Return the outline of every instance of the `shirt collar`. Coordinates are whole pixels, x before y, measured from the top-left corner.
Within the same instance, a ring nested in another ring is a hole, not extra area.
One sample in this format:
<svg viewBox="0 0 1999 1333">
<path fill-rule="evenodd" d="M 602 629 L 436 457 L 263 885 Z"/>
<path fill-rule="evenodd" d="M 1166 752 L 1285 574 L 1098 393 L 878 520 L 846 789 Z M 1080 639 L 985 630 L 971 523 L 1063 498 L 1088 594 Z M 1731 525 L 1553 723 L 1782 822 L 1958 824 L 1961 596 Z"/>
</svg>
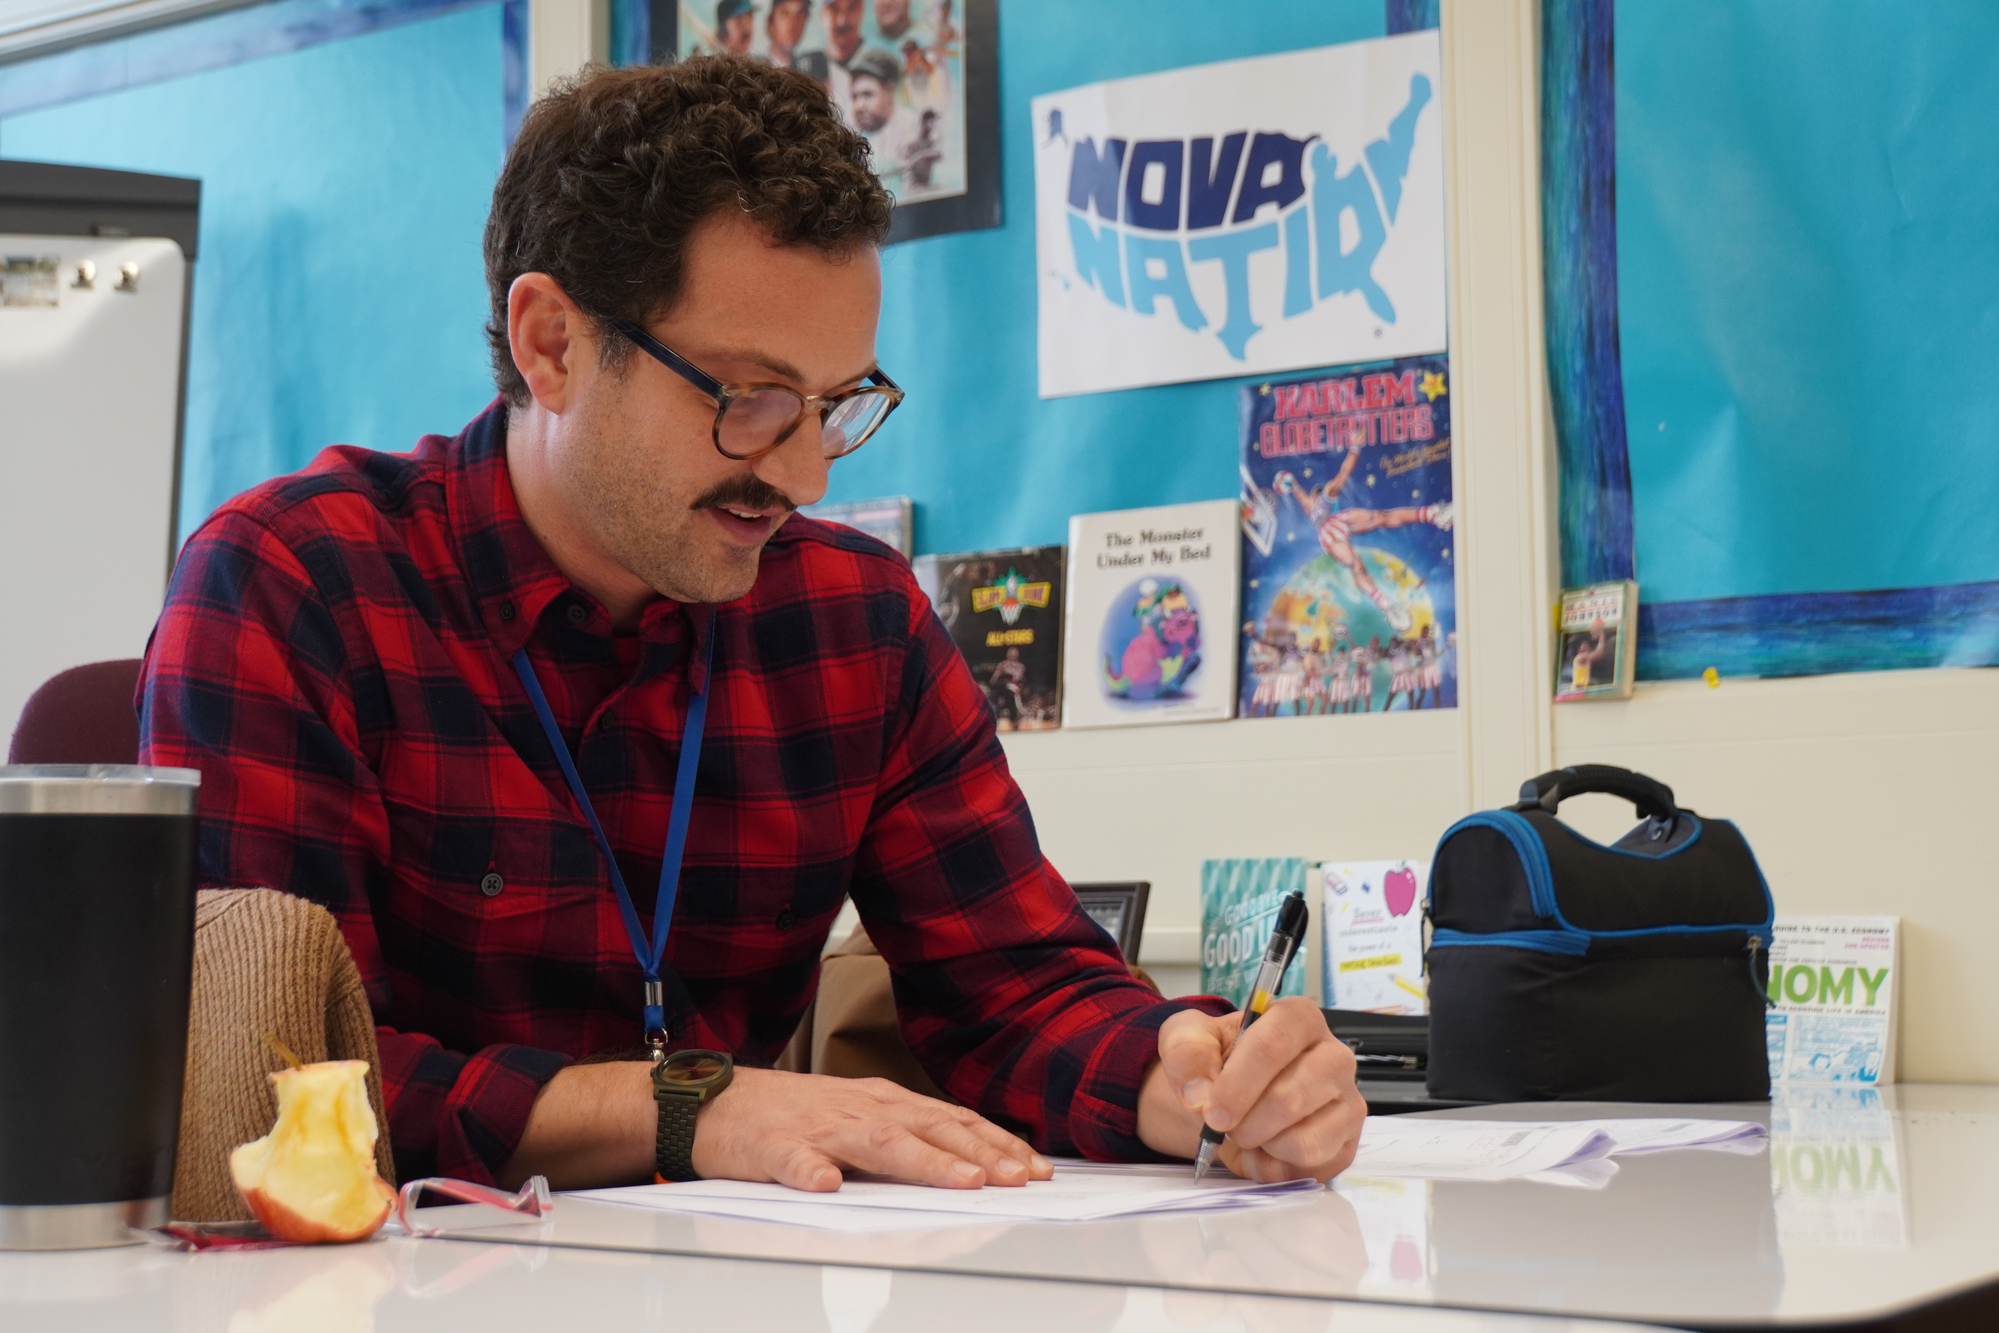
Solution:
<svg viewBox="0 0 1999 1333">
<path fill-rule="evenodd" d="M 568 592 L 587 601 L 601 616 L 602 608 L 565 576 L 534 535 L 520 512 L 506 459 L 507 405 L 498 397 L 454 439 L 431 437 L 424 442 L 425 452 L 435 452 L 441 467 L 449 526 L 478 616 L 494 646 L 509 659 L 528 642 L 541 615 L 555 599 Z M 691 640 L 690 672 L 695 690 L 707 688 L 701 665 L 702 639 L 711 620 L 706 610 L 661 598 L 645 608 L 638 632 L 646 640 L 670 638 L 685 632 Z M 685 613 L 687 619 L 678 626 L 672 623 Z"/>
</svg>

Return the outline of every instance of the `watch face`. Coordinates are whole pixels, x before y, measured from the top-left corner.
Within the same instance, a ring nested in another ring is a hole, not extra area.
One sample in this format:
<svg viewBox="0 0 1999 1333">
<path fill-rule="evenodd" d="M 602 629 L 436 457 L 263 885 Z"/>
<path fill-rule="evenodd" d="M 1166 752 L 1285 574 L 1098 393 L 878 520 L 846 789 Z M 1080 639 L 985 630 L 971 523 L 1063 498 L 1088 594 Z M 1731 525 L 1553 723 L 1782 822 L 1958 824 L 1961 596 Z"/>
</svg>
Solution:
<svg viewBox="0 0 1999 1333">
<path fill-rule="evenodd" d="M 660 1082 L 688 1088 L 697 1088 L 717 1081 L 729 1070 L 730 1064 L 725 1057 L 707 1051 L 683 1051 L 669 1055 L 663 1067 L 654 1074 Z"/>
</svg>

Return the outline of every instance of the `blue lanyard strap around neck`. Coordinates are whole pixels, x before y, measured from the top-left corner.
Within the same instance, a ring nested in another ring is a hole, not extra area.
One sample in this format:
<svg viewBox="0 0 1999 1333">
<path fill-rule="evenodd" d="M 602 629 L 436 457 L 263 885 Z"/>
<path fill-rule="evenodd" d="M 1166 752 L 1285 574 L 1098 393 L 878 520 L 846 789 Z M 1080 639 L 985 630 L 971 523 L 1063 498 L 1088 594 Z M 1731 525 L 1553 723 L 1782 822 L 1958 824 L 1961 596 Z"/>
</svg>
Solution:
<svg viewBox="0 0 1999 1333">
<path fill-rule="evenodd" d="M 581 781 L 576 766 L 523 646 L 513 657 L 513 665 L 556 756 L 565 781 L 587 821 L 602 852 L 636 960 L 646 983 L 643 1010 L 644 1035 L 648 1041 L 664 1040 L 665 1028 L 660 969 L 676 900 L 710 690 L 698 690 L 692 699 L 683 733 L 655 908 L 652 934 L 649 942 L 610 842 Z M 713 685 L 712 666 L 716 622 L 711 610 L 702 631 L 702 672 L 705 685 Z"/>
</svg>

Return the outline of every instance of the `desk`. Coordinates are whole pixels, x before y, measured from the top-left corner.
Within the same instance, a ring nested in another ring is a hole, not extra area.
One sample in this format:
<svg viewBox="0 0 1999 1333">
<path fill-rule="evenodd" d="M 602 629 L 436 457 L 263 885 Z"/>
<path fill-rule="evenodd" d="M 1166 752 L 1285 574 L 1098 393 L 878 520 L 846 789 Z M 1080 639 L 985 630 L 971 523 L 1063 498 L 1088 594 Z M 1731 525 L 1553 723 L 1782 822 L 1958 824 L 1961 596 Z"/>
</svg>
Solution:
<svg viewBox="0 0 1999 1333">
<path fill-rule="evenodd" d="M 1999 1087 L 1916 1085 L 1875 1090 L 1811 1089 L 1781 1093 L 1774 1104 L 1666 1107 L 1567 1103 L 1419 1112 L 1454 1118 L 1556 1119 L 1627 1115 L 1686 1115 L 1762 1120 L 1774 1130 L 1768 1150 L 1749 1155 L 1686 1151 L 1619 1159 L 1619 1173 L 1600 1191 L 1533 1183 L 1340 1182 L 1339 1190 L 1278 1207 L 1202 1216 L 1164 1216 L 1075 1225 L 1028 1224 L 861 1236 L 658 1212 L 568 1198 L 544 1222 L 456 1233 L 553 1245 L 870 1266 L 942 1274 L 1022 1276 L 1165 1290 L 1297 1296 L 1645 1321 L 1685 1327 L 1849 1327 L 1916 1311 L 1900 1328 L 1999 1328 Z M 1963 1308 L 1921 1312 L 1976 1288 L 1982 1322 L 1954 1323 Z"/>
<path fill-rule="evenodd" d="M 1775 1130 L 1769 1151 L 1743 1156 L 1694 1151 L 1626 1159 L 1600 1192 L 1524 1182 L 1481 1184 L 1341 1181 L 1341 1189 L 1277 1207 L 1197 1217 L 1149 1217 L 1079 1225 L 1025 1224 L 854 1237 L 563 1198 L 549 1219 L 458 1231 L 454 1241 L 392 1240 L 338 1249 L 192 1255 L 137 1249 L 58 1255 L 0 1255 L 0 1327 L 180 1329 L 306 1327 L 286 1310 L 359 1311 L 315 1327 L 364 1328 L 453 1327 L 491 1316 L 517 1330 L 558 1312 L 566 1327 L 616 1328 L 590 1311 L 638 1318 L 644 1327 L 701 1328 L 678 1314 L 730 1316 L 712 1327 L 881 1333 L 934 1326 L 1052 1333 L 1273 1329 L 1274 1333 L 1544 1333 L 1602 1327 L 1568 1322 L 1592 1316 L 1695 1328 L 1999 1329 L 1999 1088 L 1909 1086 L 1874 1093 L 1791 1093 L 1773 1106 L 1645 1108 L 1547 1104 L 1425 1114 L 1521 1119 L 1657 1113 L 1767 1119 Z M 1536 1312 L 1561 1318 L 1533 1323 L 1468 1311 Z"/>
<path fill-rule="evenodd" d="M 1168 1292 L 1104 1285 L 626 1253 L 529 1245 L 393 1238 L 351 1246 L 182 1254 L 146 1247 L 50 1254 L 0 1254 L 0 1326 L 12 1333 L 514 1333 L 1059 1333 L 1657 1333 L 1628 1325 L 1350 1303 Z"/>
</svg>

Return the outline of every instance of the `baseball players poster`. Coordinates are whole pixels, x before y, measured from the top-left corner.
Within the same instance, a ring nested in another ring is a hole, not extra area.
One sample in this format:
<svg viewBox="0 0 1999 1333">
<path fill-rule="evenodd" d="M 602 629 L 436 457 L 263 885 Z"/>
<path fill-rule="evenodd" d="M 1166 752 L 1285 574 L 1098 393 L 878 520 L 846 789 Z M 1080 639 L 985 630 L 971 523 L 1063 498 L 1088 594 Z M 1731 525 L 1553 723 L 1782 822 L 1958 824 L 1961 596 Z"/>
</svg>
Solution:
<svg viewBox="0 0 1999 1333">
<path fill-rule="evenodd" d="M 1435 353 L 1446 347 L 1443 131 L 1438 33 L 1430 30 L 1367 41 L 1212 64 L 1072 88 L 1032 99 L 1039 314 L 1039 388 L 1045 397 Z"/>
<path fill-rule="evenodd" d="M 1455 707 L 1457 693 L 1453 510 L 1448 364 L 1445 356 L 1425 356 L 1337 369 L 1241 388 L 1242 652 L 1238 717 L 1270 717 Z"/>
<path fill-rule="evenodd" d="M 945 0 L 679 0 L 676 45 L 681 56 L 717 51 L 748 55 L 806 73 L 825 86 L 843 118 L 869 140 L 876 173 L 900 205 L 964 195 L 968 178 L 966 117 L 965 44 L 961 5 Z"/>
</svg>

